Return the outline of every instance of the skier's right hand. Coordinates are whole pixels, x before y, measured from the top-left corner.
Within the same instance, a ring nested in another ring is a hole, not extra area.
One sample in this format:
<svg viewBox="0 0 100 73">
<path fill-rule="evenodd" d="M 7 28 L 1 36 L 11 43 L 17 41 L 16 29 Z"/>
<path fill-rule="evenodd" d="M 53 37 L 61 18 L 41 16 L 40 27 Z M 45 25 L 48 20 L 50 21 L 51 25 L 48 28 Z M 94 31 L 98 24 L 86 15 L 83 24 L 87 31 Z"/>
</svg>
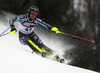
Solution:
<svg viewBox="0 0 100 73">
<path fill-rule="evenodd" d="M 11 27 L 11 29 L 10 33 L 14 35 L 17 31 L 17 30 L 13 24 Z"/>
</svg>

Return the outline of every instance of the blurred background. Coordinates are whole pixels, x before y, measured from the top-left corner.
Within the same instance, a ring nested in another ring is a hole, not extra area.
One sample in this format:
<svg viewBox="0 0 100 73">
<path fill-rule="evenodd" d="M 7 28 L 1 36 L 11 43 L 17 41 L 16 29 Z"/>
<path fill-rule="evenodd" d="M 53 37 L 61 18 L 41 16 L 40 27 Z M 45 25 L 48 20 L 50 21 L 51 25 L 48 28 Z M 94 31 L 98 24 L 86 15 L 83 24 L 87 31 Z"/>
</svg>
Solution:
<svg viewBox="0 0 100 73">
<path fill-rule="evenodd" d="M 70 61 L 69 65 L 80 67 L 87 69 L 96 71 L 100 72 L 100 37 L 99 39 L 100 33 L 100 13 L 99 15 L 100 7 L 100 0 L 0 0 L 0 19 L 3 18 L 4 13 L 2 11 L 10 12 L 17 15 L 24 14 L 26 14 L 28 12 L 28 8 L 35 5 L 36 6 L 39 8 L 40 12 L 38 17 L 44 21 L 52 26 L 56 26 L 60 31 L 70 34 L 78 36 L 85 38 L 90 39 L 95 41 L 95 43 L 93 43 L 83 40 L 71 37 L 71 36 L 62 35 L 61 34 L 59 39 L 62 38 L 63 38 L 63 41 L 66 45 L 69 44 L 73 45 L 75 46 L 66 51 L 64 57 L 67 59 L 71 59 L 71 63 Z M 65 41 L 64 40 L 67 40 L 67 42 Z M 2 26 L 1 24 L 0 26 Z"/>
</svg>

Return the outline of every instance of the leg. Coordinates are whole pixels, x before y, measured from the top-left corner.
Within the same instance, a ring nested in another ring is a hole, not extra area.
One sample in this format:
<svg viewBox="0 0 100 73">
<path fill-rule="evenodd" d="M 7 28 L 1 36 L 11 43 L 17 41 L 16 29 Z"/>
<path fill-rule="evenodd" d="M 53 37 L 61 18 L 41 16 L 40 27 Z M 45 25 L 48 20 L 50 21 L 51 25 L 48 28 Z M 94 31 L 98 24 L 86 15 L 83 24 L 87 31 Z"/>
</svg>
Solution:
<svg viewBox="0 0 100 73">
<path fill-rule="evenodd" d="M 33 42 L 40 48 L 42 48 L 43 43 L 39 37 L 33 32 L 34 33 L 32 33 L 29 35 L 27 36 L 31 39 L 29 40 L 33 40 L 31 41 Z"/>
<path fill-rule="evenodd" d="M 19 35 L 19 41 L 22 43 L 20 44 L 27 45 L 26 40 L 29 39 L 27 35 L 22 35 L 20 32 Z"/>
<path fill-rule="evenodd" d="M 48 55 L 52 55 L 52 53 L 53 51 L 49 48 L 43 44 L 43 43 L 38 36 L 34 33 L 33 33 L 29 35 L 29 37 L 40 49 L 41 47 L 41 51 L 42 50 L 48 54 Z"/>
<path fill-rule="evenodd" d="M 40 52 L 31 44 L 33 43 L 34 45 L 33 41 L 32 43 L 27 40 L 30 40 L 31 41 L 29 37 L 27 36 L 29 35 L 24 35 L 21 33 L 19 33 L 19 41 L 24 45 L 28 45 L 31 49 L 37 53 Z"/>
</svg>

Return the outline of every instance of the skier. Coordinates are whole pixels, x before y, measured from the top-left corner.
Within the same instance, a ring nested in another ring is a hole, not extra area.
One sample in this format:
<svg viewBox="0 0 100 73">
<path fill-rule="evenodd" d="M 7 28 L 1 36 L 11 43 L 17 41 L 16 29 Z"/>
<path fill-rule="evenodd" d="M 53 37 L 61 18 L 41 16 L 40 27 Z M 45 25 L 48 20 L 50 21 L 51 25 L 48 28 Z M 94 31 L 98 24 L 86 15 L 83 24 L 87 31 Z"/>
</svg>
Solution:
<svg viewBox="0 0 100 73">
<path fill-rule="evenodd" d="M 19 25 L 19 38 L 20 42 L 24 45 L 27 45 L 31 47 L 32 50 L 34 51 L 33 46 L 32 48 L 32 44 L 31 46 L 30 45 L 31 43 L 27 40 L 30 40 L 35 43 L 38 47 L 42 49 L 44 47 L 48 48 L 43 44 L 43 42 L 41 40 L 34 31 L 34 29 L 37 25 L 40 26 L 44 27 L 45 28 L 55 32 L 58 33 L 58 29 L 55 27 L 53 27 L 43 21 L 37 17 L 37 16 L 39 12 L 39 8 L 35 6 L 31 6 L 28 10 L 28 14 L 24 14 L 22 15 L 16 16 L 10 19 L 9 22 L 11 29 L 11 34 L 15 34 L 17 31 L 16 26 L 15 28 L 14 22 L 19 21 L 20 22 Z"/>
</svg>

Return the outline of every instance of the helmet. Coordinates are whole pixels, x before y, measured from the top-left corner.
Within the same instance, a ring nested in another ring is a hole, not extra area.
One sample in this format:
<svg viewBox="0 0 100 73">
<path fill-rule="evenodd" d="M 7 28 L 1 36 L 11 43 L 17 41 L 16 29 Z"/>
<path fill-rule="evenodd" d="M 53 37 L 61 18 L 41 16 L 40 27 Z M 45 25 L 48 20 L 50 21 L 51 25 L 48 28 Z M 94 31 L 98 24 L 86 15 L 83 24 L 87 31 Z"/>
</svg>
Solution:
<svg viewBox="0 0 100 73">
<path fill-rule="evenodd" d="M 29 13 L 32 11 L 39 12 L 39 8 L 35 6 L 31 6 L 28 10 L 28 14 Z"/>
<path fill-rule="evenodd" d="M 28 12 L 32 11 L 39 12 L 39 8 L 35 6 L 31 6 L 28 10 Z"/>
<path fill-rule="evenodd" d="M 31 6 L 28 10 L 28 16 L 31 17 L 29 16 L 31 11 L 34 11 L 38 13 L 39 12 L 39 8 L 35 6 Z"/>
</svg>

